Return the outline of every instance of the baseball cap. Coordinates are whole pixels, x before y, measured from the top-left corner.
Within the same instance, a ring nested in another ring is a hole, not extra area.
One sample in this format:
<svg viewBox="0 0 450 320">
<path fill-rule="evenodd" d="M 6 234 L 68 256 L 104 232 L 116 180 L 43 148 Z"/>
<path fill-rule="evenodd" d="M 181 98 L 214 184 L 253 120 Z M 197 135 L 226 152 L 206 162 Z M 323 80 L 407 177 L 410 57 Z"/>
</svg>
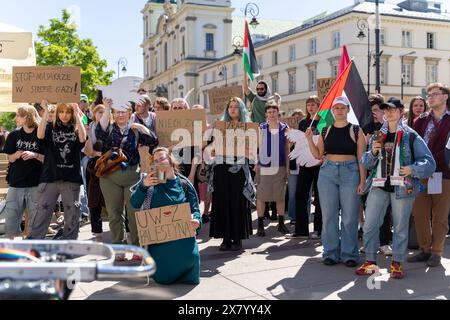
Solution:
<svg viewBox="0 0 450 320">
<path fill-rule="evenodd" d="M 339 96 L 341 97 L 336 97 L 334 101 L 333 102 L 332 107 L 333 107 L 338 104 L 342 104 L 348 107 L 349 105 L 350 107 L 350 103 L 348 99 L 344 96 Z"/>
<path fill-rule="evenodd" d="M 380 109 L 385 110 L 383 109 L 394 108 L 404 108 L 404 105 L 402 100 L 400 99 L 394 98 L 396 97 L 391 97 L 387 102 L 383 103 L 380 105 Z"/>
<path fill-rule="evenodd" d="M 88 102 L 89 100 L 87 95 L 83 94 L 81 94 L 80 97 L 80 101 L 83 101 Z"/>
</svg>

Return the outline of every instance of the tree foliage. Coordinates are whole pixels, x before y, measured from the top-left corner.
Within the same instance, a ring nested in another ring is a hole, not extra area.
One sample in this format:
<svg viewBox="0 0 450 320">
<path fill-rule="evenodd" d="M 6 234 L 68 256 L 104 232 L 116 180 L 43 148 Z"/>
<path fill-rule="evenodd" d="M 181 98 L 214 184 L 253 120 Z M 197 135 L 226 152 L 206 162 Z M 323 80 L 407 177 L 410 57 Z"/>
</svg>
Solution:
<svg viewBox="0 0 450 320">
<path fill-rule="evenodd" d="M 8 112 L 6 113 L 1 113 L 0 116 L 0 126 L 3 126 L 6 130 L 11 131 L 12 131 L 16 128 L 15 117 L 15 113 Z"/>
<path fill-rule="evenodd" d="M 61 20 L 55 19 L 50 19 L 50 27 L 40 26 L 37 35 L 39 39 L 35 44 L 36 51 L 37 65 L 53 65 L 78 66 L 81 68 L 81 81 L 82 93 L 87 94 L 91 102 L 95 99 L 97 92 L 95 88 L 98 85 L 110 85 L 114 71 L 106 71 L 107 65 L 107 61 L 101 58 L 91 39 L 81 39 L 77 33 L 76 25 L 70 22 L 70 14 L 65 10 L 63 10 Z"/>
</svg>

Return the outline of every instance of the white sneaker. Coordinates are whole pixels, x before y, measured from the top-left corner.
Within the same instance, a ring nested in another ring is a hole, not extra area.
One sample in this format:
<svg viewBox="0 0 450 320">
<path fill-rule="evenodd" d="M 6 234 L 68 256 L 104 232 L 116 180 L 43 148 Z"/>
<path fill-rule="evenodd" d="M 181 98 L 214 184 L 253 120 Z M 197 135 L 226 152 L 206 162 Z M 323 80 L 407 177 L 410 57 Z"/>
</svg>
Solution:
<svg viewBox="0 0 450 320">
<path fill-rule="evenodd" d="M 310 239 L 314 239 L 318 240 L 316 239 L 321 239 L 321 236 L 317 233 L 319 232 L 315 231 L 314 232 L 310 234 Z"/>
<path fill-rule="evenodd" d="M 381 253 L 387 256 L 392 256 L 392 250 L 391 246 L 387 245 L 383 245 L 385 246 L 381 246 L 379 249 Z"/>
</svg>

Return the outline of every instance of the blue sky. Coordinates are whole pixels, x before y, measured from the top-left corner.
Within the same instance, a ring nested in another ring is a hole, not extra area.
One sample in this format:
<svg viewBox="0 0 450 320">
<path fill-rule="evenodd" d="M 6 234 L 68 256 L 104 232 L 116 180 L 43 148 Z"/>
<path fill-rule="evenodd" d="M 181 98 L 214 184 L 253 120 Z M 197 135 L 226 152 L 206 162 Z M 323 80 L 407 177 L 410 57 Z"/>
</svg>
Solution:
<svg viewBox="0 0 450 320">
<path fill-rule="evenodd" d="M 117 62 L 120 57 L 126 57 L 128 61 L 128 70 L 127 75 L 142 77 L 143 72 L 142 51 L 140 47 L 143 37 L 142 16 L 140 12 L 147 1 L 143 0 L 38 0 L 0 0 L 0 22 L 10 24 L 31 31 L 35 34 L 38 30 L 39 25 L 48 25 L 48 20 L 52 18 L 60 18 L 63 8 L 76 8 L 75 12 L 79 11 L 80 28 L 79 33 L 82 38 L 91 38 L 98 48 L 100 55 L 108 61 L 109 69 L 117 71 Z M 271 19 L 281 19 L 302 21 L 325 11 L 332 12 L 353 4 L 355 0 L 322 0 L 318 1 L 302 0 L 253 0 L 260 8 L 260 17 Z M 242 10 L 249 1 L 239 0 L 232 0 L 232 5 L 235 9 L 234 15 L 243 15 Z M 445 9 L 450 10 L 450 0 L 443 0 Z"/>
</svg>

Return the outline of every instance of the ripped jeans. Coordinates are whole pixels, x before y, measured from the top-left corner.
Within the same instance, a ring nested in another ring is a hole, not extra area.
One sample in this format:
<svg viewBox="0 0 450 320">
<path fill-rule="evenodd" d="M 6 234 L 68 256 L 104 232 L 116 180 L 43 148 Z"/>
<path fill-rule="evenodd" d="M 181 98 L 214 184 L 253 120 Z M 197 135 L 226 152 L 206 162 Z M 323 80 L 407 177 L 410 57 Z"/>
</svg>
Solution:
<svg viewBox="0 0 450 320">
<path fill-rule="evenodd" d="M 38 201 L 37 212 L 32 221 L 30 221 L 30 228 L 29 239 L 44 239 L 48 231 L 57 199 L 61 195 L 64 206 L 64 221 L 63 240 L 77 240 L 79 231 L 80 207 L 81 205 L 79 200 L 80 190 L 80 185 L 76 183 L 60 181 L 50 183 L 41 183 L 38 187 Z"/>
</svg>

